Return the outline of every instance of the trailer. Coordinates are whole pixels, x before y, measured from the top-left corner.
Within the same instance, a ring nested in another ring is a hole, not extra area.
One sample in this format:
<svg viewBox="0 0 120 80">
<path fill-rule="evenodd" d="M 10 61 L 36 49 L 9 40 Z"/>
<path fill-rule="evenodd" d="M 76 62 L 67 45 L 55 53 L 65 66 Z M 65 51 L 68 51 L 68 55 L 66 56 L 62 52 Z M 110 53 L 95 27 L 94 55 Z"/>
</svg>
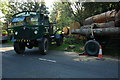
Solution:
<svg viewBox="0 0 120 80">
<path fill-rule="evenodd" d="M 114 41 L 116 43 L 111 43 L 113 44 L 117 43 L 118 46 L 120 46 L 119 42 L 120 40 L 120 10 L 111 10 L 113 11 L 109 11 L 93 16 L 86 19 L 85 20 L 84 25 L 79 28 L 81 29 L 72 29 L 72 34 L 77 34 L 81 35 L 86 36 L 88 41 L 86 42 L 85 47 L 85 52 L 90 55 L 97 55 L 99 51 L 100 47 L 101 44 L 103 47 L 103 48 L 110 42 Z"/>
</svg>

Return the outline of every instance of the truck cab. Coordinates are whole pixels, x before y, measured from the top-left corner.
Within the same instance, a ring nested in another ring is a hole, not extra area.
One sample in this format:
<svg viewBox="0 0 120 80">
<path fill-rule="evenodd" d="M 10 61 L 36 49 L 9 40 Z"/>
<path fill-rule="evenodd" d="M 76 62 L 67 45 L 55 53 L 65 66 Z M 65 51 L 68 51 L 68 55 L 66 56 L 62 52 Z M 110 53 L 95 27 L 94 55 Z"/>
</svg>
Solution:
<svg viewBox="0 0 120 80">
<path fill-rule="evenodd" d="M 52 41 L 59 40 L 56 38 L 57 39 L 53 38 L 56 40 L 51 40 L 54 39 L 50 36 L 52 35 L 52 37 L 54 33 L 53 32 L 53 27 L 49 21 L 49 19 L 48 15 L 44 14 L 42 14 L 39 12 L 33 12 L 25 11 L 27 12 L 22 12 L 14 15 L 11 21 L 11 28 L 8 28 L 9 33 L 12 34 L 13 32 L 12 39 L 10 40 L 14 41 L 14 49 L 16 52 L 16 53 L 20 54 L 24 53 L 25 49 L 26 46 L 27 48 L 32 49 L 34 47 L 39 47 L 40 53 L 42 54 L 46 54 L 48 50 L 49 44 Z M 59 36 L 59 39 L 63 37 Z"/>
</svg>

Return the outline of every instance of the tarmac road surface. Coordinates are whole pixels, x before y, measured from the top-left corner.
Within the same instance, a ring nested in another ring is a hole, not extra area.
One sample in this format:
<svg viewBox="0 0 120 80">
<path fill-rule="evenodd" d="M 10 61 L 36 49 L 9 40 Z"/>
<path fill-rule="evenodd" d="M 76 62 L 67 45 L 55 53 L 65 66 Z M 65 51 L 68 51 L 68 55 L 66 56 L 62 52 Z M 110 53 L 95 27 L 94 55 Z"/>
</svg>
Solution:
<svg viewBox="0 0 120 80">
<path fill-rule="evenodd" d="M 0 54 L 2 54 L 2 78 L 118 78 L 118 62 L 119 60 L 115 58 L 107 57 L 103 57 L 106 59 L 104 60 L 96 60 L 96 57 L 92 56 L 88 57 L 84 56 L 79 56 L 77 53 L 73 52 L 55 51 L 49 51 L 47 55 L 43 55 L 39 54 L 39 53 L 38 49 L 27 49 L 25 53 L 26 54 L 16 54 L 12 46 L 7 46 L 3 45 L 0 49 L 2 53 L 1 52 Z"/>
</svg>

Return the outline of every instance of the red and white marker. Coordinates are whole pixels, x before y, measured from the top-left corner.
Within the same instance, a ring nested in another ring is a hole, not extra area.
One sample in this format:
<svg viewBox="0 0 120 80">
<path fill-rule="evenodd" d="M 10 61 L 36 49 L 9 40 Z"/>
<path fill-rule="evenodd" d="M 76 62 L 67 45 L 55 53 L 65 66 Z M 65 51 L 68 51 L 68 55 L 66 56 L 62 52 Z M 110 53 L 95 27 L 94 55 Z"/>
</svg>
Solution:
<svg viewBox="0 0 120 80">
<path fill-rule="evenodd" d="M 98 54 L 98 58 L 96 59 L 103 59 L 102 50 L 102 46 L 100 45 L 99 53 Z"/>
</svg>

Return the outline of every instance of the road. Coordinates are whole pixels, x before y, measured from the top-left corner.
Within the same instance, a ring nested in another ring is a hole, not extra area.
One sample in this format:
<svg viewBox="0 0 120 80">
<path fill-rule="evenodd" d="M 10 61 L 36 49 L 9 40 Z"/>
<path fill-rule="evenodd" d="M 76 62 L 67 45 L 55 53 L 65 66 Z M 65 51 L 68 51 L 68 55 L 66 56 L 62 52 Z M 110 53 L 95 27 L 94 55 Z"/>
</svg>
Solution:
<svg viewBox="0 0 120 80">
<path fill-rule="evenodd" d="M 90 56 L 79 56 L 77 53 L 73 52 L 55 51 L 53 50 L 49 51 L 47 55 L 43 55 L 39 54 L 38 49 L 30 49 L 32 50 L 27 49 L 25 53 L 26 54 L 16 54 L 14 51 L 12 46 L 3 46 L 2 48 L 1 46 L 2 56 L 2 77 L 5 78 L 118 78 L 118 59 L 109 57 L 105 57 L 104 56 L 105 60 L 96 60 L 96 57 Z"/>
</svg>

